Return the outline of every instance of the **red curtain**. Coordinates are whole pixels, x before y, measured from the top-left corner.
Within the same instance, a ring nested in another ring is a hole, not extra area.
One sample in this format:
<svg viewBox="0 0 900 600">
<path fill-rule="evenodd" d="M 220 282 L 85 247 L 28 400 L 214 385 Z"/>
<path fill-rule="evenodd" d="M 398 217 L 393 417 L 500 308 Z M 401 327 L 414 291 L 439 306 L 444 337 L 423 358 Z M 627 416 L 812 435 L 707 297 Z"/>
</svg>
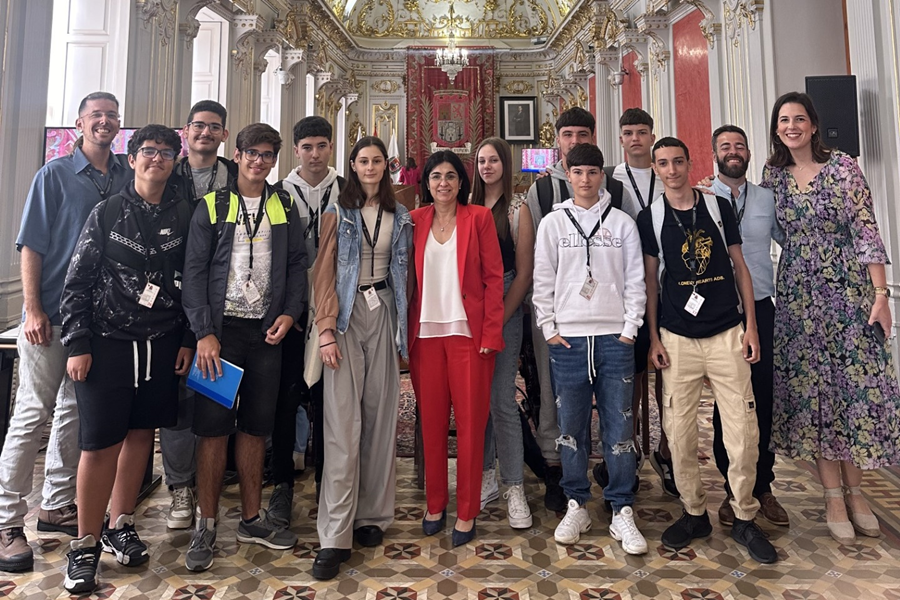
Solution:
<svg viewBox="0 0 900 600">
<path fill-rule="evenodd" d="M 496 135 L 496 114 L 494 80 L 494 51 L 487 48 L 466 48 L 470 63 L 456 77 L 452 86 L 446 73 L 434 65 L 434 48 L 417 48 L 407 50 L 407 109 L 406 156 L 414 158 L 421 167 L 431 154 L 431 143 L 437 140 L 434 134 L 435 123 L 434 96 L 436 91 L 447 90 L 461 90 L 468 94 L 468 116 L 465 135 L 462 141 L 471 143 L 472 153 L 483 138 Z M 473 173 L 474 155 L 459 154 L 471 176 Z"/>
</svg>

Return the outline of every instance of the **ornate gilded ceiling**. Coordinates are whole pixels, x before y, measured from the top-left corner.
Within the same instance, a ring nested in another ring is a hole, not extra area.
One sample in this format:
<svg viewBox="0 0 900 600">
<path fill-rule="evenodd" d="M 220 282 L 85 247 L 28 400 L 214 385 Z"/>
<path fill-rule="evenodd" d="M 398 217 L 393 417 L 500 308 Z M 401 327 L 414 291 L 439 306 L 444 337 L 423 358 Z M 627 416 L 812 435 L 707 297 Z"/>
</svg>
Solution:
<svg viewBox="0 0 900 600">
<path fill-rule="evenodd" d="M 550 35 L 560 24 L 574 4 L 576 0 L 328 0 L 334 13 L 352 35 L 365 44 L 364 39 L 384 42 L 393 41 L 400 45 L 435 42 L 446 39 L 452 27 L 457 38 L 472 43 L 503 40 L 515 46 L 530 45 L 531 39 Z M 455 15 L 452 24 L 449 19 L 451 4 Z"/>
</svg>

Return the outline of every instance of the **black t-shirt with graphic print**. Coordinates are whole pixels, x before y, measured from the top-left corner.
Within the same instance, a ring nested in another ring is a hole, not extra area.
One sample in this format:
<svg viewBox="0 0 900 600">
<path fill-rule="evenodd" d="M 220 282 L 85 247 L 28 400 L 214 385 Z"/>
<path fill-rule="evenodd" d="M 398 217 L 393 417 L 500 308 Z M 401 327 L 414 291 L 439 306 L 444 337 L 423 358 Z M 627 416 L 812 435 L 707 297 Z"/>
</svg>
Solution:
<svg viewBox="0 0 900 600">
<path fill-rule="evenodd" d="M 666 270 L 663 280 L 658 312 L 659 327 L 681 336 L 692 338 L 709 338 L 733 327 L 742 321 L 733 270 L 727 248 L 722 243 L 718 228 L 702 199 L 697 204 L 696 229 L 692 228 L 692 210 L 674 210 L 666 203 L 664 220 L 661 234 Z M 676 221 L 676 214 L 689 237 L 697 235 L 697 292 L 705 299 L 696 317 L 684 310 L 693 290 L 693 278 L 689 265 L 691 243 Z M 651 210 L 649 206 L 638 215 L 637 223 L 644 253 L 656 257 L 659 251 L 652 223 Z M 718 201 L 728 247 L 742 242 L 733 209 L 727 200 L 719 197 Z"/>
</svg>

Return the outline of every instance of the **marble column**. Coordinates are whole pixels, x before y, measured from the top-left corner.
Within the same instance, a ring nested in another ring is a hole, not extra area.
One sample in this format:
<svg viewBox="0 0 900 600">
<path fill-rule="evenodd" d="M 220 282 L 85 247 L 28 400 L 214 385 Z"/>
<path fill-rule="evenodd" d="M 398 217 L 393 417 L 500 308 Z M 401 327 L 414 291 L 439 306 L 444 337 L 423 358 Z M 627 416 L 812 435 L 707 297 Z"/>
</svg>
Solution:
<svg viewBox="0 0 900 600">
<path fill-rule="evenodd" d="M 177 0 L 135 0 L 130 20 L 128 47 L 126 89 L 123 111 L 126 121 L 123 125 L 130 127 L 140 127 L 150 123 L 177 125 L 183 118 L 176 106 L 176 81 L 181 82 L 178 73 L 181 69 L 176 52 L 178 44 L 176 38 Z"/>
<path fill-rule="evenodd" d="M 0 64 L 5 65 L 0 74 L 0 175 L 6 200 L 0 204 L 0 317 L 0 329 L 20 321 L 22 300 L 19 254 L 14 247 L 28 190 L 35 173 L 43 163 L 42 154 L 47 107 L 48 77 L 53 2 L 27 0 L 2 0 L 0 4 Z"/>
<path fill-rule="evenodd" d="M 284 146 L 278 164 L 279 177 L 284 178 L 296 165 L 296 158 L 293 154 L 293 125 L 306 115 L 306 67 L 303 50 L 288 49 L 282 53 L 282 66 L 284 82 L 282 86 L 281 121 L 281 135 L 284 141 Z"/>
</svg>

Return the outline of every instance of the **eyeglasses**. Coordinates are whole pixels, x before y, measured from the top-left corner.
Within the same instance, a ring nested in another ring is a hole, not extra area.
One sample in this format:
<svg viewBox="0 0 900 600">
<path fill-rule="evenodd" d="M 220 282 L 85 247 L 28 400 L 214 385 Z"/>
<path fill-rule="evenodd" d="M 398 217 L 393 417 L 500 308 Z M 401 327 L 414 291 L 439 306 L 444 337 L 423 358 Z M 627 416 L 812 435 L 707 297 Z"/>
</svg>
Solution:
<svg viewBox="0 0 900 600">
<path fill-rule="evenodd" d="M 270 151 L 260 152 L 254 149 L 248 149 L 241 152 L 247 157 L 247 158 L 251 163 L 260 158 L 264 164 L 273 164 L 276 159 L 276 154 Z"/>
<path fill-rule="evenodd" d="M 429 181 L 437 183 L 441 181 L 454 182 L 459 179 L 459 175 L 454 172 L 449 172 L 443 175 L 436 172 L 434 172 L 429 175 Z"/>
<path fill-rule="evenodd" d="M 165 161 L 173 161 L 177 155 L 176 151 L 172 149 L 160 149 L 153 147 L 142 147 L 137 150 L 144 158 L 153 159 L 160 155 Z"/>
<path fill-rule="evenodd" d="M 201 121 L 193 121 L 186 124 L 191 127 L 194 132 L 202 132 L 208 127 L 211 133 L 216 134 L 221 133 L 224 129 L 224 125 L 217 123 L 208 123 Z"/>
<path fill-rule="evenodd" d="M 109 121 L 114 121 L 118 122 L 121 116 L 117 113 L 112 111 L 106 112 L 99 111 L 95 111 L 88 114 L 82 115 L 81 114 L 79 118 L 83 119 L 88 118 L 92 120 L 99 120 L 105 117 Z"/>
</svg>

